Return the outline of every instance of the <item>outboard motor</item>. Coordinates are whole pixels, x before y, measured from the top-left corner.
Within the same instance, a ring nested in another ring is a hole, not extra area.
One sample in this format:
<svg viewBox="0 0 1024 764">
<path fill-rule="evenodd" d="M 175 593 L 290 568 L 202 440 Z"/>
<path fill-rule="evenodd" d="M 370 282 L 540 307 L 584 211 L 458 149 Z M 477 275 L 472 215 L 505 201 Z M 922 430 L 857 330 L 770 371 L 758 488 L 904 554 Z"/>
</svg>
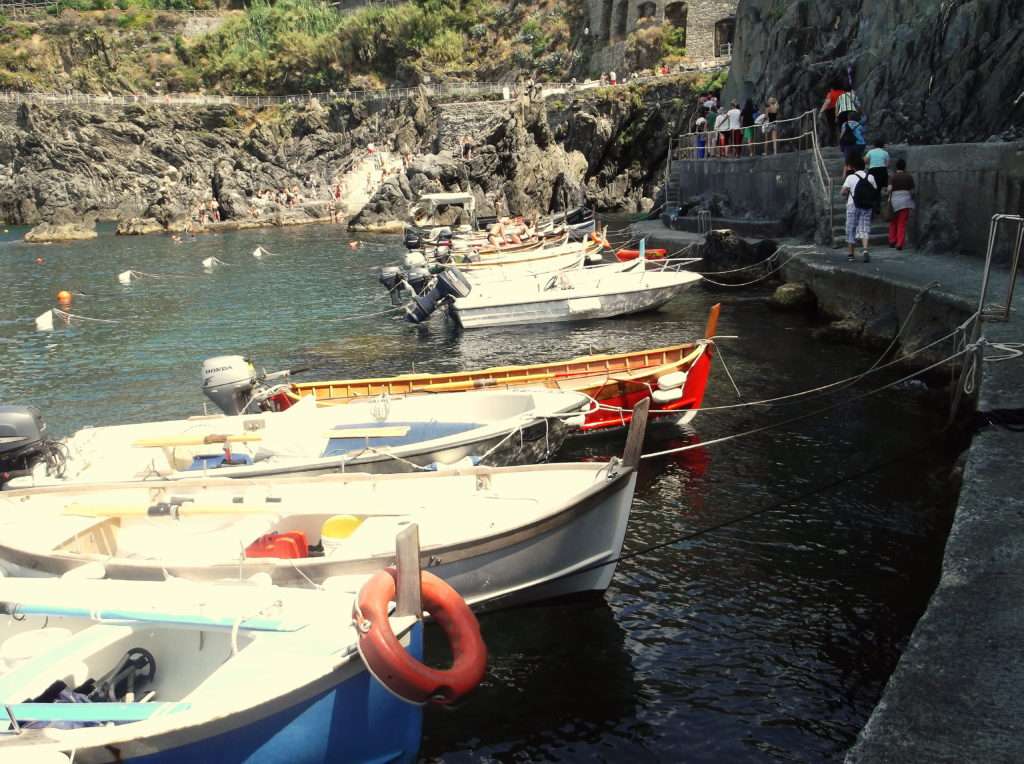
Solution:
<svg viewBox="0 0 1024 764">
<path fill-rule="evenodd" d="M 203 361 L 202 368 L 202 391 L 211 401 L 227 415 L 236 415 L 243 412 L 251 400 L 256 379 L 255 367 L 241 355 L 216 356 Z"/>
<path fill-rule="evenodd" d="M 417 267 L 409 271 L 406 277 L 407 282 L 412 291 L 414 296 L 422 294 L 428 287 L 431 280 L 431 273 L 426 267 Z"/>
<path fill-rule="evenodd" d="M 392 305 L 396 306 L 401 304 L 404 278 L 401 269 L 397 266 L 385 266 L 381 270 L 378 280 L 390 294 Z"/>
<path fill-rule="evenodd" d="M 427 320 L 440 304 L 468 296 L 472 289 L 470 282 L 458 269 L 452 267 L 438 274 L 431 288 L 423 294 L 414 296 L 412 301 L 406 307 L 405 316 L 408 321 L 418 324 Z"/>
<path fill-rule="evenodd" d="M 414 250 L 420 248 L 422 243 L 422 239 L 420 233 L 416 230 L 407 226 L 404 231 L 404 243 L 407 249 Z"/>
<path fill-rule="evenodd" d="M 46 438 L 46 426 L 38 409 L 29 406 L 7 405 L 0 405 L 0 487 L 11 478 L 31 473 L 35 464 L 47 458 L 47 453 L 53 446 Z"/>
</svg>

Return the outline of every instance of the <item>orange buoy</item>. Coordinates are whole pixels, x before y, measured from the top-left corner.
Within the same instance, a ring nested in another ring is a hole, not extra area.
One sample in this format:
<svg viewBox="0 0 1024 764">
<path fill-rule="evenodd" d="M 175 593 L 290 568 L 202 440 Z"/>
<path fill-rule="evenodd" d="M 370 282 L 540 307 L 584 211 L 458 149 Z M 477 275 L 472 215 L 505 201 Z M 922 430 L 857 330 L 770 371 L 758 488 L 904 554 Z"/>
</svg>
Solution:
<svg viewBox="0 0 1024 764">
<path fill-rule="evenodd" d="M 375 573 L 360 590 L 353 612 L 353 619 L 358 632 L 358 650 L 366 665 L 375 678 L 394 694 L 410 703 L 421 704 L 428 702 L 443 705 L 453 703 L 476 687 L 483 679 L 486 667 L 487 653 L 476 618 L 462 597 L 442 579 L 426 571 L 421 571 L 421 595 L 424 608 L 440 626 L 446 636 L 453 658 L 452 667 L 442 670 L 428 667 L 409 654 L 394 635 L 389 622 L 389 602 L 396 598 L 397 570 L 392 567 Z"/>
<path fill-rule="evenodd" d="M 44 258 L 40 257 L 35 258 L 35 262 L 37 265 L 41 265 L 45 263 L 45 262 Z"/>
<path fill-rule="evenodd" d="M 355 250 L 359 247 L 359 242 L 357 241 L 350 241 L 349 244 L 350 249 Z"/>
<path fill-rule="evenodd" d="M 59 303 L 64 304 L 70 304 L 72 301 L 72 293 L 66 290 L 62 290 L 57 293 L 57 299 Z"/>
</svg>

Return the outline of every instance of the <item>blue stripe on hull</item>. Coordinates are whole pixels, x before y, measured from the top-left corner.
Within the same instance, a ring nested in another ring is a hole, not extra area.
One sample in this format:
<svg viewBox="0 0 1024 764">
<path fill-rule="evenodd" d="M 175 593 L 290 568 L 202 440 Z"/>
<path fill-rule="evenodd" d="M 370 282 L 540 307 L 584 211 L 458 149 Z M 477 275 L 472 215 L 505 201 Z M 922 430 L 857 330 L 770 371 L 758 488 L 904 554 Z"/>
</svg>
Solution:
<svg viewBox="0 0 1024 764">
<path fill-rule="evenodd" d="M 197 764 L 201 762 L 216 762 L 220 764 L 308 764 L 360 762 L 414 762 L 420 745 L 422 726 L 422 708 L 398 700 L 364 669 L 359 674 L 324 694 L 248 726 L 199 742 L 128 760 L 137 764 Z M 409 652 L 422 659 L 422 623 L 412 629 Z"/>
</svg>

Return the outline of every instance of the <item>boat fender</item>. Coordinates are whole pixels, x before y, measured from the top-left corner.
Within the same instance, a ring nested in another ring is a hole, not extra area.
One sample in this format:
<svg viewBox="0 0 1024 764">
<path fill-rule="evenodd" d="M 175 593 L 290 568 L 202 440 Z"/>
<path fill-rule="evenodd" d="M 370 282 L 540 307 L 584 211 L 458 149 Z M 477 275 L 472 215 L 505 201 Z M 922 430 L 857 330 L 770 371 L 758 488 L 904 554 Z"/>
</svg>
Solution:
<svg viewBox="0 0 1024 764">
<path fill-rule="evenodd" d="M 658 404 L 667 404 L 678 400 L 682 398 L 683 392 L 681 388 L 676 388 L 668 390 L 655 390 L 652 394 L 652 400 Z"/>
<path fill-rule="evenodd" d="M 687 378 L 687 373 L 683 371 L 676 371 L 659 377 L 657 381 L 658 387 L 662 391 L 683 387 Z"/>
<path fill-rule="evenodd" d="M 585 424 L 586 418 L 586 414 L 578 414 L 564 419 L 564 424 L 570 428 L 581 428 Z"/>
<path fill-rule="evenodd" d="M 599 244 L 606 249 L 610 249 L 611 247 L 607 239 L 600 234 L 600 233 L 596 231 L 591 233 L 591 238 L 593 242 Z"/>
<path fill-rule="evenodd" d="M 353 620 L 358 633 L 358 649 L 367 668 L 384 687 L 401 699 L 414 704 L 434 703 L 440 705 L 451 704 L 472 691 L 483 679 L 486 667 L 487 651 L 481 635 L 478 621 L 463 598 L 444 580 L 426 571 L 420 573 L 422 606 L 442 629 L 448 641 L 453 658 L 451 668 L 441 670 L 428 667 L 409 654 L 392 631 L 388 616 L 390 602 L 396 599 L 397 571 L 393 566 L 374 574 L 362 587 L 353 610 Z"/>
</svg>

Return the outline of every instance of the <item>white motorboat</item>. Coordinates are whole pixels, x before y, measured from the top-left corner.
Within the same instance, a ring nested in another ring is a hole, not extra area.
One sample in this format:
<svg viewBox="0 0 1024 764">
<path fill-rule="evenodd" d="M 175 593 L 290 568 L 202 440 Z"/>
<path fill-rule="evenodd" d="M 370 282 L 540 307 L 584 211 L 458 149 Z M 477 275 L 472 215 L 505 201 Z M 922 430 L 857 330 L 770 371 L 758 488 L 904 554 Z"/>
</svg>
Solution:
<svg viewBox="0 0 1024 764">
<path fill-rule="evenodd" d="M 300 401 L 282 413 L 201 416 L 168 421 L 86 428 L 63 441 L 58 470 L 52 459 L 40 459 L 27 474 L 8 481 L 7 489 L 67 483 L 153 480 L 193 480 L 214 474 L 237 479 L 352 471 L 385 473 L 437 468 L 463 461 L 493 465 L 524 464 L 545 460 L 559 448 L 568 431 L 582 422 L 582 412 L 590 406 L 586 396 L 568 391 L 536 390 L 469 393 L 452 396 L 383 397 L 344 407 L 318 405 L 312 399 Z M 220 391 L 229 396 L 233 388 Z"/>
<path fill-rule="evenodd" d="M 160 580 L 167 576 L 196 580 L 244 579 L 263 572 L 276 584 L 303 586 L 346 577 L 362 577 L 393 564 L 395 535 L 414 522 L 419 528 L 421 566 L 447 581 L 470 605 L 497 607 L 588 591 L 602 591 L 608 587 L 621 549 L 630 511 L 649 401 L 642 402 L 635 410 L 622 460 L 496 468 L 475 467 L 442 472 L 389 475 L 354 474 L 238 481 L 215 478 L 194 481 L 65 486 L 0 492 L 0 556 L 4 573 L 18 576 L 95 575 L 113 578 Z"/>
<path fill-rule="evenodd" d="M 464 328 L 571 321 L 615 317 L 657 309 L 700 280 L 701 275 L 688 271 L 665 268 L 650 270 L 645 260 L 639 258 L 631 261 L 559 272 L 548 276 L 537 276 L 483 284 L 457 283 L 449 276 L 447 281 L 438 280 L 437 285 L 407 308 L 406 318 L 415 323 L 426 320 L 438 305 L 448 305 L 450 315 Z"/>
<path fill-rule="evenodd" d="M 0 738 L 0 760 L 15 762 L 180 762 L 185 761 L 315 763 L 338 761 L 416 761 L 423 709 L 400 700 L 373 677 L 360 656 L 363 638 L 351 615 L 358 595 L 342 590 L 287 589 L 250 582 L 220 583 L 2 579 L 0 583 L 0 699 L 9 729 Z M 392 616 L 386 624 L 414 661 L 422 657 L 422 625 L 415 616 Z"/>
</svg>

